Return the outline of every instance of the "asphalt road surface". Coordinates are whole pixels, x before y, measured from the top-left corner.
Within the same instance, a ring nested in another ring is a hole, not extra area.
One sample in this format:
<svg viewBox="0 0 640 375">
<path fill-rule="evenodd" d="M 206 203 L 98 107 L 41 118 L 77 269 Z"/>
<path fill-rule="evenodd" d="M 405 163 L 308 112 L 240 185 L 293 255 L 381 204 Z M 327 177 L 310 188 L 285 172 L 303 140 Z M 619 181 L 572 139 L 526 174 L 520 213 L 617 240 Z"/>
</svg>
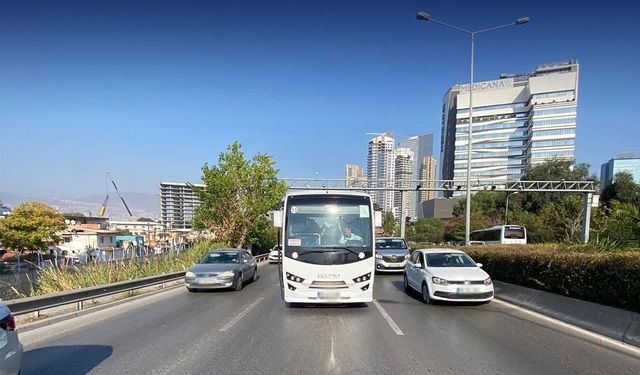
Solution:
<svg viewBox="0 0 640 375">
<path fill-rule="evenodd" d="M 125 303 L 77 318 L 20 334 L 25 350 L 22 374 L 373 374 L 635 374 L 640 374 L 640 351 L 628 350 L 532 315 L 510 305 L 496 301 L 482 305 L 426 305 L 402 291 L 402 275 L 376 275 L 374 292 L 375 302 L 358 306 L 308 307 L 286 307 L 281 299 L 275 265 L 260 265 L 260 279 L 239 292 L 225 291 L 190 293 L 181 288 Z"/>
</svg>

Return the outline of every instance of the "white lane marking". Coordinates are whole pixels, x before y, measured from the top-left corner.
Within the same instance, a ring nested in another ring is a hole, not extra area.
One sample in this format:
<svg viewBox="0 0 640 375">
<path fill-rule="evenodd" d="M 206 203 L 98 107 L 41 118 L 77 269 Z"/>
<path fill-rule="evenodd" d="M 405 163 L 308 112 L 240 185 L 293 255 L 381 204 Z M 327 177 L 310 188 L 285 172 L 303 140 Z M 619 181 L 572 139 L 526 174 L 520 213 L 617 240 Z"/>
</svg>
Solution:
<svg viewBox="0 0 640 375">
<path fill-rule="evenodd" d="M 390 316 L 386 311 L 379 303 L 377 300 L 373 300 L 373 303 L 379 311 L 383 317 L 396 334 L 402 336 L 404 335 L 403 331 L 401 330 Z"/>
<path fill-rule="evenodd" d="M 335 371 L 336 363 L 334 351 L 334 341 L 333 328 L 331 323 L 330 321 L 331 331 L 330 329 L 331 335 L 331 340 L 330 355 L 328 359 L 327 368 Z"/>
<path fill-rule="evenodd" d="M 234 325 L 248 313 L 254 308 L 256 307 L 258 303 L 262 301 L 265 297 L 261 297 L 248 306 L 240 313 L 221 328 L 218 330 L 221 332 L 227 331 L 229 329 Z"/>
<path fill-rule="evenodd" d="M 579 333 L 586 336 L 597 339 L 598 341 L 623 349 L 627 350 L 637 355 L 640 354 L 640 348 L 634 346 L 591 331 L 582 328 L 548 316 L 510 303 L 505 301 L 494 298 L 492 303 L 502 304 L 532 316 L 541 320 L 543 320 Z"/>
</svg>

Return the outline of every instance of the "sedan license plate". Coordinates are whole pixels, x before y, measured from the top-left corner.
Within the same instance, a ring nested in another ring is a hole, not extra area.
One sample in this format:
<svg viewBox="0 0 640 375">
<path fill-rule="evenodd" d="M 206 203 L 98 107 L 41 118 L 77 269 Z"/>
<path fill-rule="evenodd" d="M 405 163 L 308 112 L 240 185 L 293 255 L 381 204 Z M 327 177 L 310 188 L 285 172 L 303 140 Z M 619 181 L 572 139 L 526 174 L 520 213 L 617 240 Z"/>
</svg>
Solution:
<svg viewBox="0 0 640 375">
<path fill-rule="evenodd" d="M 335 291 L 319 291 L 318 294 L 318 299 L 338 299 L 340 295 L 339 292 Z"/>
<path fill-rule="evenodd" d="M 201 284 L 205 284 L 214 285 L 222 283 L 216 278 L 214 277 L 205 277 L 203 278 L 198 279 L 198 283 Z"/>
<path fill-rule="evenodd" d="M 471 294 L 480 292 L 480 288 L 474 287 L 458 287 L 456 290 L 456 294 Z"/>
</svg>

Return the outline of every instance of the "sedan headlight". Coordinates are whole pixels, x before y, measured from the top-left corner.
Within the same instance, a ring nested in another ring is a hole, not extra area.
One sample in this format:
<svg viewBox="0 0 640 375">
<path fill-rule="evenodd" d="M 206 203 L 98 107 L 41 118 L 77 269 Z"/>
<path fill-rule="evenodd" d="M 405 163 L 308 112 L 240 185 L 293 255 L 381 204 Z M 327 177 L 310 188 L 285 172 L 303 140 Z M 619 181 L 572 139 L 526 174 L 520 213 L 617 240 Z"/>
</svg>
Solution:
<svg viewBox="0 0 640 375">
<path fill-rule="evenodd" d="M 382 255 L 381 254 L 377 254 L 376 253 L 375 258 L 380 259 L 382 259 Z"/>
<path fill-rule="evenodd" d="M 404 257 L 405 259 L 409 259 L 410 258 L 410 254 L 408 253 L 406 253 Z"/>
<path fill-rule="evenodd" d="M 432 280 L 434 284 L 445 285 L 445 286 L 449 284 L 447 280 L 440 278 L 436 277 L 432 277 Z"/>
<path fill-rule="evenodd" d="M 490 277 L 488 278 L 485 280 L 484 279 L 484 284 L 488 286 L 488 285 L 492 285 L 492 281 Z"/>
<path fill-rule="evenodd" d="M 196 277 L 195 273 L 191 271 L 187 271 L 185 274 L 185 277 L 190 278 Z"/>
<path fill-rule="evenodd" d="M 218 275 L 219 278 L 233 278 L 234 276 L 234 272 L 232 271 L 227 271 Z"/>
</svg>

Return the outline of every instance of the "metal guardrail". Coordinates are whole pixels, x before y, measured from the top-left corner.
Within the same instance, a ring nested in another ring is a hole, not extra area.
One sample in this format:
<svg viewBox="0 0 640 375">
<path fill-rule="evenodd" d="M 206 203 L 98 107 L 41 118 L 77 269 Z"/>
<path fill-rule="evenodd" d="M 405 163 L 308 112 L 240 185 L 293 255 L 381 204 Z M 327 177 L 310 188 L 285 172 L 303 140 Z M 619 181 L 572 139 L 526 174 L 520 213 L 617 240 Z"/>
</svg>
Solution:
<svg viewBox="0 0 640 375">
<path fill-rule="evenodd" d="M 52 308 L 77 303 L 77 310 L 83 310 L 85 301 L 143 288 L 159 285 L 163 286 L 166 282 L 177 281 L 184 278 L 184 271 L 170 273 L 132 280 L 92 287 L 46 295 L 3 301 L 10 309 L 14 315 L 21 315 L 31 313 L 39 314 L 39 311 Z M 259 262 L 267 260 L 269 254 L 264 254 L 253 257 Z"/>
</svg>

